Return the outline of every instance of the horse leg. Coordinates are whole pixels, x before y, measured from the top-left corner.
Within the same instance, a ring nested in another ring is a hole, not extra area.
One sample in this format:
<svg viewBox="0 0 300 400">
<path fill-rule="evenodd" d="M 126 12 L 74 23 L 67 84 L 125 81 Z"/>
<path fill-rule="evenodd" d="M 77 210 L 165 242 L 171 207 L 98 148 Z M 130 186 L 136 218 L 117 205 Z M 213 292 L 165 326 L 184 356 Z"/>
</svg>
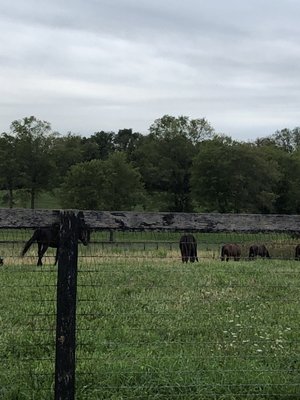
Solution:
<svg viewBox="0 0 300 400">
<path fill-rule="evenodd" d="M 58 252 L 59 250 L 57 246 L 55 258 L 55 262 L 54 265 L 56 265 L 58 261 Z"/>
<path fill-rule="evenodd" d="M 180 248 L 181 252 L 182 260 L 183 263 L 187 263 L 188 261 L 188 251 L 187 246 L 185 242 L 184 242 L 180 244 Z"/>
<path fill-rule="evenodd" d="M 38 260 L 37 264 L 38 266 L 42 266 L 43 265 L 42 262 L 42 257 L 43 257 L 45 253 L 48 248 L 48 245 L 46 244 L 40 244 L 39 242 L 38 247 Z"/>
<path fill-rule="evenodd" d="M 41 257 L 42 258 L 41 254 L 42 248 L 42 244 L 40 243 L 38 243 L 38 257 L 37 266 L 42 266 L 42 261 Z"/>
</svg>

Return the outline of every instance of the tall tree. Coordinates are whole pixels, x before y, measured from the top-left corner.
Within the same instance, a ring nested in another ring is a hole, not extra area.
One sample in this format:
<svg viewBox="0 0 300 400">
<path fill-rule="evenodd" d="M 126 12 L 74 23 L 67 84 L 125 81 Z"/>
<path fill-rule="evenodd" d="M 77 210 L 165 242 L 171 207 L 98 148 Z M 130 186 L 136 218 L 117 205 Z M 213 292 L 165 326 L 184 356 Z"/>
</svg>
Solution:
<svg viewBox="0 0 300 400">
<path fill-rule="evenodd" d="M 194 144 L 212 137 L 214 133 L 214 130 L 208 121 L 204 118 L 195 119 L 191 119 L 186 116 L 182 116 L 176 117 L 168 115 L 164 115 L 164 116 L 154 121 L 154 123 L 149 127 L 150 134 L 157 138 L 169 139 L 180 136 L 183 136 L 191 140 Z"/>
<path fill-rule="evenodd" d="M 102 194 L 104 189 L 105 181 L 104 161 L 100 160 L 90 160 L 92 161 L 78 163 L 70 167 L 65 176 L 61 188 L 60 193 L 61 203 L 63 207 L 67 208 L 92 209 L 105 210 L 105 202 L 103 201 Z"/>
<path fill-rule="evenodd" d="M 256 140 L 256 145 L 265 145 L 269 142 L 283 150 L 288 153 L 292 153 L 292 152 L 300 149 L 300 127 L 295 127 L 294 129 L 290 129 L 286 128 L 279 130 L 277 130 L 274 134 L 269 136 L 265 138 L 260 138 Z"/>
<path fill-rule="evenodd" d="M 152 200 L 151 208 L 157 210 L 185 212 L 192 211 L 190 192 L 190 169 L 195 151 L 195 147 L 191 140 L 181 134 L 158 138 L 150 134 L 141 141 L 133 154 L 134 163 L 139 169 L 145 183 L 145 187 Z"/>
<path fill-rule="evenodd" d="M 66 173 L 71 166 L 78 163 L 85 161 L 84 156 L 84 147 L 82 143 L 82 139 L 80 135 L 75 135 L 69 132 L 66 136 L 63 136 L 55 138 L 52 149 L 52 156 L 55 163 L 56 170 L 57 174 L 57 186 L 61 183 Z"/>
<path fill-rule="evenodd" d="M 140 133 L 134 132 L 133 134 L 132 129 L 121 129 L 123 130 L 119 130 L 117 135 L 115 135 L 114 140 L 115 150 L 121 152 L 125 152 L 126 154 L 128 159 L 131 160 L 132 156 L 133 151 L 134 152 L 138 145 L 140 140 L 141 140 L 142 136 Z"/>
<path fill-rule="evenodd" d="M 14 190 L 20 186 L 20 167 L 17 156 L 16 151 L 16 141 L 15 137 L 6 133 L 2 133 L 0 137 L 0 184 L 3 189 L 7 190 L 7 194 L 8 204 L 10 208 L 13 208 L 14 202 Z"/>
<path fill-rule="evenodd" d="M 88 139 L 92 142 L 97 144 L 98 148 L 97 157 L 94 158 L 105 160 L 104 159 L 108 158 L 115 150 L 115 146 L 114 142 L 115 134 L 116 133 L 112 132 L 98 131 L 100 132 L 96 132 Z"/>
<path fill-rule="evenodd" d="M 104 164 L 105 170 L 105 185 L 104 196 L 106 200 L 107 209 L 114 210 L 131 210 L 137 206 L 142 208 L 144 201 L 144 186 L 141 175 L 138 169 L 133 166 L 132 163 L 127 161 L 126 153 L 121 152 L 116 152 L 109 157 Z"/>
<path fill-rule="evenodd" d="M 126 159 L 126 155 L 122 153 L 116 152 L 110 156 L 107 160 L 94 160 L 77 164 L 71 167 L 66 176 L 61 189 L 61 195 L 62 205 L 65 207 L 88 209 L 109 210 L 130 210 L 137 206 L 143 205 L 144 195 L 144 191 L 140 173 Z"/>
<path fill-rule="evenodd" d="M 48 122 L 40 120 L 33 116 L 23 118 L 22 120 L 14 120 L 11 125 L 11 133 L 15 136 L 16 144 L 16 154 L 21 170 L 20 178 L 24 187 L 30 191 L 31 199 L 31 208 L 35 208 L 36 197 L 39 191 L 49 189 L 55 181 L 55 167 L 51 155 L 54 141 L 57 134 L 53 133 L 51 129 L 51 125 Z"/>
<path fill-rule="evenodd" d="M 273 141 L 273 143 L 260 143 L 259 148 L 265 159 L 277 164 L 280 175 L 279 179 L 277 182 L 275 191 L 277 195 L 275 203 L 275 212 L 285 214 L 298 213 L 299 208 L 300 188 L 300 183 L 299 179 L 300 173 L 299 165 L 300 157 L 299 158 L 300 150 L 291 152 L 287 150 L 284 146 L 280 146 Z"/>
<path fill-rule="evenodd" d="M 190 192 L 190 171 L 197 144 L 204 140 L 213 136 L 214 130 L 205 118 L 199 119 L 191 119 L 186 116 L 173 117 L 169 115 L 165 115 L 153 122 L 149 129 L 150 133 L 144 140 L 140 140 L 133 154 L 133 159 L 139 168 L 144 180 L 146 188 L 153 199 L 159 210 L 165 210 L 183 212 L 188 212 L 193 210 Z"/>
<path fill-rule="evenodd" d="M 248 144 L 235 142 L 228 138 L 217 137 L 213 140 L 202 143 L 194 160 L 191 180 L 193 196 L 200 210 L 226 212 L 273 212 L 275 208 L 276 196 L 275 188 L 280 177 L 277 164 L 270 160 L 266 160 L 264 154 L 252 145 Z"/>
</svg>

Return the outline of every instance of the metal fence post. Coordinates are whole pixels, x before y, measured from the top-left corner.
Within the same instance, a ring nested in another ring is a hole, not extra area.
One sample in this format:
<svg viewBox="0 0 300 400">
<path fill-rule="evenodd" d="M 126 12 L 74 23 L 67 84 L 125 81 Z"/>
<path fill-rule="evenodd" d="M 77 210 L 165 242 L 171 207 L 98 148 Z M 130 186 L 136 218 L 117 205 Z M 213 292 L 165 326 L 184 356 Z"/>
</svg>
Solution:
<svg viewBox="0 0 300 400">
<path fill-rule="evenodd" d="M 78 217 L 72 212 L 68 211 L 60 213 L 60 241 L 58 263 L 57 294 L 56 343 L 55 378 L 55 400 L 74 400 L 75 396 L 75 363 L 76 303 L 77 275 L 78 241 L 78 228 L 79 230 Z"/>
</svg>

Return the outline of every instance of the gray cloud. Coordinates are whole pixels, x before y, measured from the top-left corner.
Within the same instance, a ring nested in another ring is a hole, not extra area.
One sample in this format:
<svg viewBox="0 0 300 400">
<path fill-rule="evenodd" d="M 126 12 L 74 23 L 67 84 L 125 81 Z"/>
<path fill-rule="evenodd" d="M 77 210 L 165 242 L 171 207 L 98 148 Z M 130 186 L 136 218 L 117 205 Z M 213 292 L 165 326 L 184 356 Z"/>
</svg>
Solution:
<svg viewBox="0 0 300 400">
<path fill-rule="evenodd" d="M 100 129 L 116 130 L 127 127 L 145 133 L 153 121 L 165 114 L 189 116 L 193 118 L 206 117 L 217 130 L 239 139 L 249 139 L 269 134 L 284 127 L 292 128 L 299 125 L 300 73 L 298 68 L 300 55 L 299 24 L 300 3 L 295 0 L 254 0 L 247 2 L 236 0 L 220 1 L 188 0 L 184 2 L 177 0 L 87 0 L 41 2 L 34 0 L 23 2 L 17 0 L 0 4 L 0 84 L 2 95 L 0 99 L 0 131 L 8 131 L 11 121 L 30 115 L 49 121 L 54 129 L 64 133 L 71 131 L 88 135 Z"/>
</svg>

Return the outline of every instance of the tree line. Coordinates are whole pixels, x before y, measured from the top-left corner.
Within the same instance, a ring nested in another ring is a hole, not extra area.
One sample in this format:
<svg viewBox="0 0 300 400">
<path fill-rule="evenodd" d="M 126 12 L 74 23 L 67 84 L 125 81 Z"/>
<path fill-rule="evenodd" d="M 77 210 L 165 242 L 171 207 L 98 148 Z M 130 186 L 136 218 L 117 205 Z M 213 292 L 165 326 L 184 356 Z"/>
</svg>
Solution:
<svg viewBox="0 0 300 400">
<path fill-rule="evenodd" d="M 282 213 L 291 214 L 300 212 L 300 128 L 278 130 L 270 136 L 258 138 L 251 142 L 241 142 L 216 132 L 205 118 L 193 119 L 186 116 L 176 117 L 165 115 L 152 123 L 146 136 L 128 129 L 122 129 L 117 132 L 98 131 L 87 137 L 71 133 L 63 136 L 51 129 L 51 124 L 32 116 L 11 122 L 10 131 L 0 134 L 0 186 L 8 207 L 14 207 L 17 192 L 29 193 L 31 208 L 35 208 L 37 196 L 44 191 L 56 190 L 59 202 L 63 208 L 110 210 L 133 210 L 191 212 Z"/>
</svg>

